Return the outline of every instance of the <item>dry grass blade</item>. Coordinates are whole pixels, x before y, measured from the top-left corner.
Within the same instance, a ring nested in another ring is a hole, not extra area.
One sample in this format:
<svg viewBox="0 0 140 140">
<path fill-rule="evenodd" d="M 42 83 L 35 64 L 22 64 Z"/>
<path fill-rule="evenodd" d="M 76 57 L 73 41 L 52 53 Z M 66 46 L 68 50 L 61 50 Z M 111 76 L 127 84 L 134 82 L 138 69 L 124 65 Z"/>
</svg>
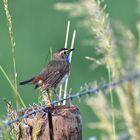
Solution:
<svg viewBox="0 0 140 140">
<path fill-rule="evenodd" d="M 64 48 L 67 48 L 68 42 L 69 33 L 70 27 L 70 21 L 68 21 L 67 26 L 66 35 Z M 62 84 L 59 89 L 59 99 L 61 99 L 62 95 Z"/>
<path fill-rule="evenodd" d="M 74 44 L 76 35 L 76 30 L 74 30 L 72 38 L 71 47 L 72 50 L 74 48 Z M 65 83 L 64 92 L 64 98 L 68 97 L 67 96 L 67 92 L 68 82 L 68 78 Z M 72 55 L 73 51 L 72 53 L 71 51 L 70 57 L 70 61 L 71 63 Z M 66 103 L 66 101 L 64 101 L 63 104 L 64 106 Z"/>
</svg>

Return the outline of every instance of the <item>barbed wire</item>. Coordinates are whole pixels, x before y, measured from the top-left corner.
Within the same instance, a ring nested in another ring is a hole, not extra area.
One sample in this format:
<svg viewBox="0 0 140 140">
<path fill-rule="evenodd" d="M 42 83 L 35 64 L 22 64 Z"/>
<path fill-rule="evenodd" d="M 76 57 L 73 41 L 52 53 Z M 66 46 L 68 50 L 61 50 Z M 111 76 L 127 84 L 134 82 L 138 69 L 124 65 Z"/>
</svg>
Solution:
<svg viewBox="0 0 140 140">
<path fill-rule="evenodd" d="M 61 103 L 66 100 L 72 100 L 76 98 L 78 98 L 82 96 L 91 94 L 92 93 L 97 93 L 97 92 L 111 88 L 113 88 L 118 85 L 122 84 L 128 81 L 132 81 L 140 79 L 140 75 L 138 72 L 137 74 L 129 76 L 126 76 L 122 78 L 117 80 L 113 80 L 112 82 L 104 84 L 101 85 L 96 87 L 97 88 L 89 88 L 84 91 L 76 92 L 78 93 L 72 94 L 70 95 L 65 98 L 59 99 L 61 100 L 56 100 L 52 102 L 52 106 L 54 106 L 54 108 L 57 104 L 58 106 L 58 103 Z M 11 125 L 17 122 L 18 122 L 23 119 L 28 117 L 29 116 L 34 114 L 38 112 L 41 112 L 47 109 L 47 107 L 45 106 L 41 107 L 43 106 L 38 107 L 40 108 L 34 109 L 31 111 L 27 112 L 23 115 L 24 116 L 18 117 L 10 121 L 5 121 L 4 123 L 4 127 L 10 126 Z"/>
</svg>

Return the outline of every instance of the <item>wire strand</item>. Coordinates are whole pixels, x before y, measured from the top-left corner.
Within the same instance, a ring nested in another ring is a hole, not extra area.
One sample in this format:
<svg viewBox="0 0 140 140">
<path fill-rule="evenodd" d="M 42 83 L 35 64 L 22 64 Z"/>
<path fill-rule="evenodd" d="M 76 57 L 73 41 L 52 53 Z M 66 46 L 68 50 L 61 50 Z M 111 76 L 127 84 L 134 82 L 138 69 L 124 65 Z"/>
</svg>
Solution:
<svg viewBox="0 0 140 140">
<path fill-rule="evenodd" d="M 87 95 L 91 93 L 96 93 L 102 90 L 106 90 L 110 88 L 114 88 L 116 86 L 124 83 L 128 81 L 132 81 L 140 79 L 140 74 L 138 73 L 136 74 L 131 76 L 127 76 L 117 80 L 115 80 L 109 83 L 103 84 L 99 86 L 98 86 L 95 88 L 91 88 L 87 89 L 86 87 L 86 90 L 82 92 L 82 91 L 70 95 L 65 98 L 59 99 L 61 100 L 56 100 L 52 102 L 52 106 L 54 106 L 54 107 L 60 103 L 62 103 L 64 101 L 68 100 L 72 100 L 76 98 L 78 98 L 82 96 Z M 34 114 L 38 112 L 41 112 L 47 109 L 47 107 L 45 106 L 42 107 L 41 105 L 38 109 L 35 109 L 27 113 L 26 113 L 22 116 L 14 119 L 10 121 L 4 122 L 4 126 L 6 127 L 11 125 L 23 119 L 28 117 L 29 116 Z"/>
</svg>

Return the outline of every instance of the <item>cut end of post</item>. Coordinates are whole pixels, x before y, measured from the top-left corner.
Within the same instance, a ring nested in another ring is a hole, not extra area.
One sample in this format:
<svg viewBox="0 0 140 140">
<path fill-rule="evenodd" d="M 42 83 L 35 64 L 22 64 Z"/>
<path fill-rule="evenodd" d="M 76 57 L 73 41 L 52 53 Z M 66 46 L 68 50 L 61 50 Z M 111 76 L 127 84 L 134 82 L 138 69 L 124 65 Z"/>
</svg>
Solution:
<svg viewBox="0 0 140 140">
<path fill-rule="evenodd" d="M 79 108 L 76 106 L 69 106 L 63 105 L 65 106 L 56 106 L 55 108 L 51 107 L 44 109 L 43 112 L 39 112 L 34 115 L 35 116 L 31 115 L 24 119 L 21 124 L 22 124 L 21 127 L 22 128 L 20 134 L 24 140 L 29 140 L 29 138 L 45 140 L 50 140 L 50 138 L 54 140 L 61 140 L 65 139 L 74 140 L 82 140 L 82 121 Z M 23 114 L 27 112 L 27 110 L 31 110 L 31 108 L 29 108 L 24 111 L 22 111 Z"/>
</svg>

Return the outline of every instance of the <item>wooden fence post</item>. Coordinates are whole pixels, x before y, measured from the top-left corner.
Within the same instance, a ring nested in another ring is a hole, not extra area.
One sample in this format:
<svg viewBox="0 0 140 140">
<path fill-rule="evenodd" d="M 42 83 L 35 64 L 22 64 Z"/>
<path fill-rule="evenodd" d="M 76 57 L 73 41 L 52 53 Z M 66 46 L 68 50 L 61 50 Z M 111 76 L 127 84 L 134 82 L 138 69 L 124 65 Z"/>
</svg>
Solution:
<svg viewBox="0 0 140 140">
<path fill-rule="evenodd" d="M 57 106 L 53 108 L 46 108 L 44 111 L 36 113 L 36 114 L 28 116 L 28 118 L 23 119 L 21 124 L 20 127 L 19 136 L 19 140 L 82 140 L 82 122 L 80 112 L 78 107 L 76 106 L 69 106 L 63 105 L 65 106 Z M 27 113 L 32 110 L 29 108 L 22 111 L 23 114 Z"/>
</svg>

